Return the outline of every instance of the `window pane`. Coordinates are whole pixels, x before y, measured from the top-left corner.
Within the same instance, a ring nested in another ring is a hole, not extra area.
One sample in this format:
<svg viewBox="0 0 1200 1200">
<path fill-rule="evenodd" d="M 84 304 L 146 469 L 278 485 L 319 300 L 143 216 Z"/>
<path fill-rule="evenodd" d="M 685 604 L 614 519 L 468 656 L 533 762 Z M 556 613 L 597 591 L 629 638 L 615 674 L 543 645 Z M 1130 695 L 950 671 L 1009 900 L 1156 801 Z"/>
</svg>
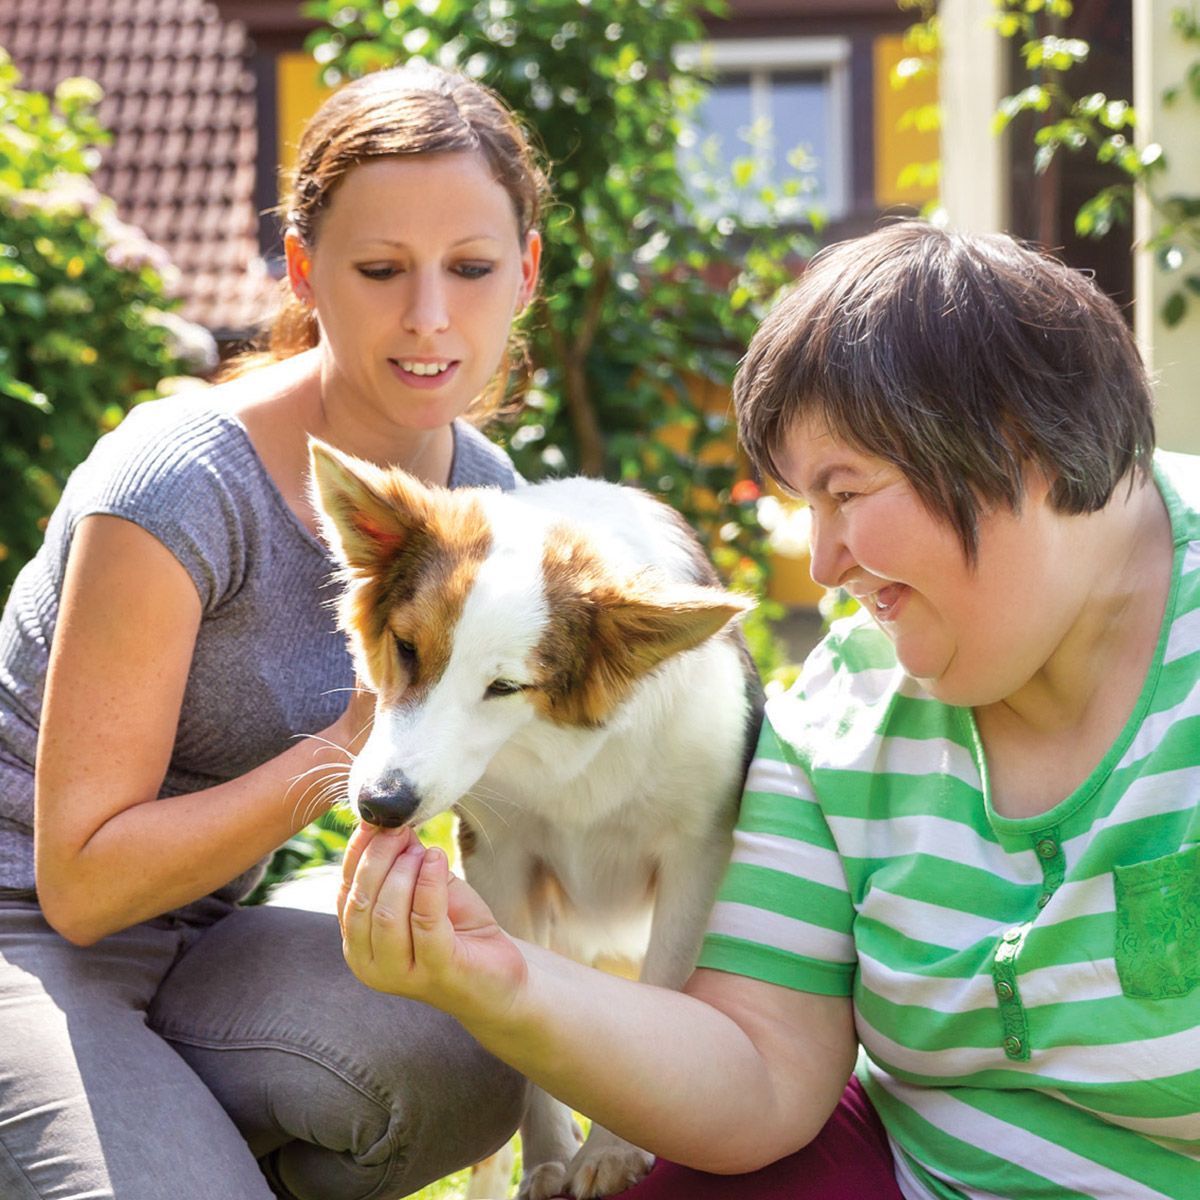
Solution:
<svg viewBox="0 0 1200 1200">
<path fill-rule="evenodd" d="M 716 161 L 706 165 L 722 181 L 728 181 L 734 161 L 752 158 L 758 165 L 752 189 L 755 193 L 768 184 L 776 187 L 794 178 L 805 182 L 805 189 L 796 199 L 777 199 L 778 215 L 800 220 L 812 206 L 825 206 L 830 136 L 830 82 L 825 72 L 760 71 L 753 80 L 748 73 L 722 73 L 693 118 L 697 145 L 683 157 L 690 174 L 696 154 L 710 137 L 718 142 Z M 714 212 L 736 208 L 749 219 L 762 216 L 762 203 L 751 197 L 733 195 L 725 182 L 719 189 L 723 199 L 701 199 L 701 206 Z M 788 155 L 799 146 L 808 157 L 800 168 L 788 163 Z"/>
<path fill-rule="evenodd" d="M 799 145 L 813 159 L 819 195 L 824 196 L 830 167 L 830 91 L 827 77 L 811 73 L 801 74 L 778 73 L 771 76 L 770 113 L 775 149 L 774 177 L 777 182 L 802 174 L 787 162 L 787 155 Z"/>
<path fill-rule="evenodd" d="M 712 88 L 696 115 L 697 132 L 701 141 L 714 136 L 720 141 L 720 160 L 727 168 L 735 158 L 752 153 L 747 141 L 754 118 L 752 107 L 750 80 L 748 75 L 722 75 Z"/>
</svg>

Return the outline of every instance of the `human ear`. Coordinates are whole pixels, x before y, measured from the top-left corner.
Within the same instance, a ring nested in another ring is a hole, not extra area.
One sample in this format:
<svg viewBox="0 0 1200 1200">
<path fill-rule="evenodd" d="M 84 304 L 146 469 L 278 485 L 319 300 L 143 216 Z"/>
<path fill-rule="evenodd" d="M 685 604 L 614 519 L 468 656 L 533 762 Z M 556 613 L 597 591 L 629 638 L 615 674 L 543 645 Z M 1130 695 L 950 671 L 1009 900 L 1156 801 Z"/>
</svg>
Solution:
<svg viewBox="0 0 1200 1200">
<path fill-rule="evenodd" d="M 521 266 L 522 278 L 518 298 L 518 311 L 528 305 L 536 292 L 542 251 L 542 241 L 539 231 L 532 228 L 526 236 Z"/>
<path fill-rule="evenodd" d="M 290 229 L 285 233 L 284 244 L 288 280 L 293 293 L 300 302 L 311 307 L 316 304 L 309 276 L 311 272 L 311 259 L 308 250 L 296 230 Z"/>
</svg>

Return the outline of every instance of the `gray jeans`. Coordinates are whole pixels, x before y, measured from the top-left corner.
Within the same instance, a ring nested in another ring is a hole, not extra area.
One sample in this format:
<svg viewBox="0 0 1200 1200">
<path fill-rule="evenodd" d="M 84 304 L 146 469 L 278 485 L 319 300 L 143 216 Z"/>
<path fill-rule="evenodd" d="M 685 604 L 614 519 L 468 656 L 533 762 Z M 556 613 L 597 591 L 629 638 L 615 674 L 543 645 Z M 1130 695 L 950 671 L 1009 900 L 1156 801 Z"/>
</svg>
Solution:
<svg viewBox="0 0 1200 1200">
<path fill-rule="evenodd" d="M 453 1020 L 427 1006 L 376 993 L 355 981 L 342 960 L 339 930 L 332 916 L 282 907 L 229 910 L 210 901 L 105 938 L 90 948 L 73 947 L 48 927 L 34 901 L 0 898 L 0 1196 L 5 1200 L 330 1200 L 384 1200 L 405 1195 L 494 1151 L 511 1135 L 522 1113 L 525 1083 L 481 1049 Z"/>
</svg>

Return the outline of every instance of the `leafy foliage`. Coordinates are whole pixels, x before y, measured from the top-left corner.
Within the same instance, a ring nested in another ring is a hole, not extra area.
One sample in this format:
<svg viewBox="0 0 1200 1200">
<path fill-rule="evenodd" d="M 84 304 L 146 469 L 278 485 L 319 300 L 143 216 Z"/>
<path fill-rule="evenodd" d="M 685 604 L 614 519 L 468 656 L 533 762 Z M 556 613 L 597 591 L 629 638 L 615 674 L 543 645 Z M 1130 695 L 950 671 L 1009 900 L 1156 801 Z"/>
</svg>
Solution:
<svg viewBox="0 0 1200 1200">
<path fill-rule="evenodd" d="M 1128 101 L 1097 92 L 1075 97 L 1068 86 L 1068 72 L 1088 58 L 1090 47 L 1085 40 L 1062 36 L 1063 25 L 1073 12 L 1071 0 L 1003 0 L 996 22 L 1001 35 L 1019 40 L 1021 56 L 1033 82 L 1000 102 L 994 129 L 1003 131 L 1020 113 L 1036 113 L 1034 169 L 1043 173 L 1059 153 L 1090 153 L 1098 163 L 1113 166 L 1118 180 L 1100 190 L 1080 207 L 1074 220 L 1077 234 L 1097 239 L 1131 220 L 1135 193 L 1144 196 L 1159 216 L 1157 232 L 1143 248 L 1154 255 L 1160 268 L 1181 280 L 1164 301 L 1161 314 L 1167 325 L 1176 325 L 1184 318 L 1192 298 L 1200 296 L 1200 276 L 1194 264 L 1200 249 L 1200 197 L 1161 194 L 1158 184 L 1168 160 L 1164 148 L 1156 143 L 1135 145 L 1136 113 Z M 1195 61 L 1181 84 L 1169 88 L 1164 97 L 1167 103 L 1180 103 L 1186 96 L 1200 103 L 1200 62 Z M 1181 7 L 1172 12 L 1172 27 L 1188 43 L 1200 42 L 1200 22 L 1193 11 Z"/>
<path fill-rule="evenodd" d="M 310 0 L 304 11 L 327 22 L 308 42 L 329 84 L 419 55 L 490 84 L 529 122 L 553 169 L 556 202 L 548 218 L 540 304 L 530 316 L 527 332 L 532 385 L 508 446 L 526 476 L 581 472 L 638 483 L 669 500 L 703 532 L 725 577 L 760 591 L 766 561 L 753 507 L 730 498 L 738 473 L 727 391 L 738 358 L 765 310 L 812 247 L 795 222 L 804 209 L 802 187 L 761 180 L 761 156 L 747 155 L 733 163 L 732 179 L 717 180 L 689 122 L 705 90 L 699 71 L 677 61 L 677 48 L 704 40 L 701 12 L 716 11 L 716 0 L 546 0 L 523 6 L 512 0 Z M 757 189 L 759 204 L 729 210 L 729 199 Z M 737 212 L 756 212 L 752 228 Z"/>
<path fill-rule="evenodd" d="M 941 50 L 940 16 L 937 11 L 936 0 L 898 0 L 898 7 L 914 14 L 914 21 L 904 32 L 904 56 L 893 70 L 889 83 L 893 88 L 902 89 L 915 81 L 936 77 L 939 70 Z M 901 188 L 918 187 L 925 189 L 936 189 L 940 183 L 941 169 L 940 159 L 929 161 L 908 163 L 901 172 L 896 184 Z M 942 125 L 942 111 L 940 103 L 911 106 L 901 114 L 898 130 L 939 131 Z M 934 199 L 923 205 L 922 216 L 931 220 L 937 218 L 941 201 Z"/>
<path fill-rule="evenodd" d="M 165 255 L 138 231 L 118 221 L 112 203 L 99 195 L 89 178 L 98 161 L 97 147 L 108 140 L 93 111 L 101 96 L 98 86 L 87 79 L 69 79 L 60 84 L 53 98 L 17 87 L 20 78 L 8 55 L 0 49 L 0 473 L 6 481 L 0 500 L 0 596 L 6 593 L 20 564 L 36 550 L 47 518 L 71 469 L 87 454 L 98 434 L 114 426 L 132 403 L 151 394 L 159 379 L 180 372 L 164 291 Z"/>
</svg>

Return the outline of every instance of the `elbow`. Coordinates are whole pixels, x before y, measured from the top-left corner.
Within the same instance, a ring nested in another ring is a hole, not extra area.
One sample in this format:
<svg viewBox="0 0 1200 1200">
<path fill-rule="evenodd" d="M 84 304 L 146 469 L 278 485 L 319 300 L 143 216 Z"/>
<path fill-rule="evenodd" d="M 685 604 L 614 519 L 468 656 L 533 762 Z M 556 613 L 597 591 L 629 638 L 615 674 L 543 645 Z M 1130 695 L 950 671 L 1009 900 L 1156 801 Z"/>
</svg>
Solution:
<svg viewBox="0 0 1200 1200">
<path fill-rule="evenodd" d="M 743 1137 L 731 1136 L 713 1139 L 705 1144 L 703 1151 L 691 1157 L 684 1165 L 709 1174 L 728 1176 L 751 1174 L 803 1149 L 813 1141 L 823 1128 L 824 1120 L 812 1127 L 810 1122 L 799 1118 L 797 1113 L 797 1119 L 772 1130 L 761 1125 Z"/>
<path fill-rule="evenodd" d="M 52 899 L 39 893 L 39 901 L 43 916 L 52 929 L 67 941 L 79 947 L 87 947 L 96 943 L 109 931 L 98 926 L 94 920 L 89 920 L 87 912 L 78 912 L 59 898 Z"/>
<path fill-rule="evenodd" d="M 43 917 L 55 932 L 72 944 L 82 947 L 91 946 L 117 927 L 105 922 L 105 915 L 97 897 L 97 889 L 86 884 L 84 871 L 77 859 L 51 853 L 43 838 L 39 839 L 35 833 L 35 860 L 34 867 L 36 894 Z"/>
<path fill-rule="evenodd" d="M 67 941 L 73 945 L 82 948 L 90 947 L 102 939 L 105 935 L 104 931 L 90 929 L 83 926 L 64 925 L 51 923 L 53 928 Z"/>
<path fill-rule="evenodd" d="M 70 943 L 82 947 L 91 946 L 112 931 L 116 928 L 105 922 L 94 898 L 86 895 L 83 888 L 49 878 L 50 873 L 40 868 L 35 871 L 37 896 L 43 917 L 53 930 Z"/>
</svg>

